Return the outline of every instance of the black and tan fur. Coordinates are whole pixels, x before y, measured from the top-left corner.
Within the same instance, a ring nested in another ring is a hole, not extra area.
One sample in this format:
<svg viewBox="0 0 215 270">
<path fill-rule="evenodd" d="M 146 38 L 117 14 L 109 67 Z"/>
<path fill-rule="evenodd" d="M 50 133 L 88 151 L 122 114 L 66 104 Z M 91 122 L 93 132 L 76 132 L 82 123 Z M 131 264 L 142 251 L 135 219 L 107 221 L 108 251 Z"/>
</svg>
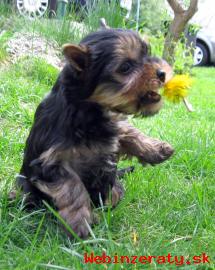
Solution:
<svg viewBox="0 0 215 270">
<path fill-rule="evenodd" d="M 50 93 L 39 105 L 35 114 L 34 123 L 26 143 L 23 163 L 18 181 L 24 193 L 28 193 L 28 203 L 39 205 L 40 199 L 48 199 L 53 203 L 63 218 L 80 237 L 86 237 L 89 233 L 86 221 L 90 226 L 94 221 L 92 211 L 92 206 L 98 206 L 101 198 L 106 203 L 110 197 L 109 192 L 112 192 L 112 206 L 116 205 L 123 195 L 123 190 L 117 179 L 117 162 L 120 156 L 136 156 L 141 163 L 157 164 L 169 158 L 173 152 L 172 148 L 169 144 L 146 136 L 127 122 L 121 115 L 129 114 L 143 116 L 153 115 L 160 110 L 162 103 L 158 90 L 171 74 L 171 69 L 167 63 L 160 59 L 149 57 L 147 44 L 133 31 L 116 29 L 107 29 L 95 32 L 83 39 L 79 45 L 66 44 L 63 50 L 67 63 L 58 78 Z"/>
</svg>

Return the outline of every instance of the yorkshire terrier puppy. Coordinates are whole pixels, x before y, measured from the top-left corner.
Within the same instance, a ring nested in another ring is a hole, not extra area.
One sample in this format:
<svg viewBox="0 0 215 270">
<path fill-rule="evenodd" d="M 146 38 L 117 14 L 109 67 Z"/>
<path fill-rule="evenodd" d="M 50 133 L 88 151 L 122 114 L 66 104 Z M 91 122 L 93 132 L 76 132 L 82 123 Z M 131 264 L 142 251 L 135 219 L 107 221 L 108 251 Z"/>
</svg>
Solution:
<svg viewBox="0 0 215 270">
<path fill-rule="evenodd" d="M 69 224 L 74 232 L 80 237 L 85 238 L 89 233 L 87 224 L 92 225 L 94 221 L 92 210 L 92 206 L 98 206 L 101 200 L 106 203 L 111 196 L 112 206 L 116 205 L 123 195 L 123 188 L 117 180 L 117 162 L 120 155 L 136 156 L 141 163 L 157 164 L 169 158 L 173 152 L 172 147 L 167 143 L 147 137 L 127 122 L 121 115 L 129 115 L 149 116 L 158 112 L 163 104 L 158 90 L 171 75 L 171 67 L 163 60 L 148 55 L 148 45 L 134 32 L 129 30 L 113 29 L 107 29 L 91 33 L 81 41 L 79 45 L 68 44 L 64 46 L 63 51 L 67 61 L 50 93 L 45 98 L 37 108 L 33 125 L 26 143 L 23 163 L 18 181 L 19 186 L 27 196 L 27 202 L 38 205 L 42 199 L 51 201 L 57 209 L 62 218 Z"/>
</svg>

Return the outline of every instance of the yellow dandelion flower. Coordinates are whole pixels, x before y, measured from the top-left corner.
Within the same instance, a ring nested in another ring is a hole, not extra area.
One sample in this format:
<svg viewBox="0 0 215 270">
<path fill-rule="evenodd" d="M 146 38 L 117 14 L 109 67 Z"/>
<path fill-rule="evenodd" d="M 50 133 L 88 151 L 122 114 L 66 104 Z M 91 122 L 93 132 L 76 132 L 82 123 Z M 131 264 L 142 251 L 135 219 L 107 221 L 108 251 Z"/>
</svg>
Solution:
<svg viewBox="0 0 215 270">
<path fill-rule="evenodd" d="M 168 100 L 174 103 L 178 103 L 188 95 L 188 91 L 191 86 L 192 82 L 192 79 L 187 75 L 176 75 L 169 81 L 164 85 L 163 94 Z"/>
<path fill-rule="evenodd" d="M 138 236 L 136 232 L 135 231 L 132 233 L 133 243 L 136 244 L 137 242 L 137 240 Z"/>
</svg>

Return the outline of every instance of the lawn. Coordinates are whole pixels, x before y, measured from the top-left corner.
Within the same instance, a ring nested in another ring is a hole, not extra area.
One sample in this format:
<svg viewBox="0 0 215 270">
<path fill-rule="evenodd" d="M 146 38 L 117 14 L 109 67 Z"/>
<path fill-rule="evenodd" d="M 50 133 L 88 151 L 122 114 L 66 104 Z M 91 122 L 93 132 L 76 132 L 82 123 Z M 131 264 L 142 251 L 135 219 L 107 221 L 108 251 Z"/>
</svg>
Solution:
<svg viewBox="0 0 215 270">
<path fill-rule="evenodd" d="M 126 191 L 125 197 L 113 211 L 101 209 L 96 210 L 100 217 L 100 223 L 94 227 L 88 240 L 81 242 L 77 240 L 69 240 L 61 228 L 57 219 L 47 207 L 31 212 L 24 211 L 22 199 L 18 197 L 16 201 L 9 201 L 8 194 L 15 182 L 15 176 L 19 171 L 21 165 L 25 141 L 30 129 L 36 107 L 52 86 L 58 74 L 58 70 L 39 58 L 24 58 L 13 64 L 1 60 L 7 58 L 7 50 L 1 45 L 0 52 L 0 269 L 4 270 L 13 269 L 23 270 L 46 269 L 148 269 L 174 269 L 179 267 L 174 264 L 159 264 L 154 260 L 152 264 L 129 264 L 123 263 L 107 264 L 85 264 L 83 258 L 85 252 L 101 255 L 103 251 L 110 256 L 164 256 L 169 253 L 173 256 L 184 256 L 185 260 L 180 269 L 214 269 L 215 265 L 215 149 L 215 101 L 214 97 L 215 85 L 215 67 L 197 68 L 192 69 L 194 83 L 190 92 L 189 99 L 195 109 L 194 113 L 188 113 L 182 104 L 174 105 L 167 102 L 159 114 L 151 118 L 132 118 L 131 122 L 149 136 L 156 137 L 171 143 L 175 149 L 175 154 L 169 161 L 154 167 L 143 167 L 134 160 L 121 162 L 119 166 L 124 167 L 131 165 L 135 165 L 135 172 L 125 177 L 123 181 Z M 192 264 L 192 256 L 200 256 L 203 252 L 209 256 L 210 264 Z M 190 260 L 191 264 L 185 263 Z"/>
</svg>

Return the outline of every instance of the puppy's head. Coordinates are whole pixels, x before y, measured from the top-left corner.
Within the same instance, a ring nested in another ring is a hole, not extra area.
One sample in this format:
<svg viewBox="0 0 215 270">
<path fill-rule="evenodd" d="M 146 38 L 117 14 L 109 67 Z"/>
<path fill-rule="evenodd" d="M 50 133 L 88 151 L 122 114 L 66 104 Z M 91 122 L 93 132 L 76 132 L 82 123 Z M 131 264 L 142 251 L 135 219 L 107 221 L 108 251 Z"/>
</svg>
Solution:
<svg viewBox="0 0 215 270">
<path fill-rule="evenodd" d="M 170 79 L 172 75 L 172 68 L 163 60 L 158 58 L 150 57 L 148 51 L 148 45 L 134 32 L 129 30 L 113 29 L 107 29 L 98 31 L 89 35 L 81 41 L 80 45 L 76 45 L 68 44 L 64 46 L 64 54 L 67 60 L 73 67 L 79 75 L 86 88 L 90 89 L 86 99 L 97 103 L 110 110 L 128 114 L 141 114 L 145 116 L 154 114 L 158 112 L 162 105 L 161 97 L 158 91 L 166 81 Z"/>
</svg>

